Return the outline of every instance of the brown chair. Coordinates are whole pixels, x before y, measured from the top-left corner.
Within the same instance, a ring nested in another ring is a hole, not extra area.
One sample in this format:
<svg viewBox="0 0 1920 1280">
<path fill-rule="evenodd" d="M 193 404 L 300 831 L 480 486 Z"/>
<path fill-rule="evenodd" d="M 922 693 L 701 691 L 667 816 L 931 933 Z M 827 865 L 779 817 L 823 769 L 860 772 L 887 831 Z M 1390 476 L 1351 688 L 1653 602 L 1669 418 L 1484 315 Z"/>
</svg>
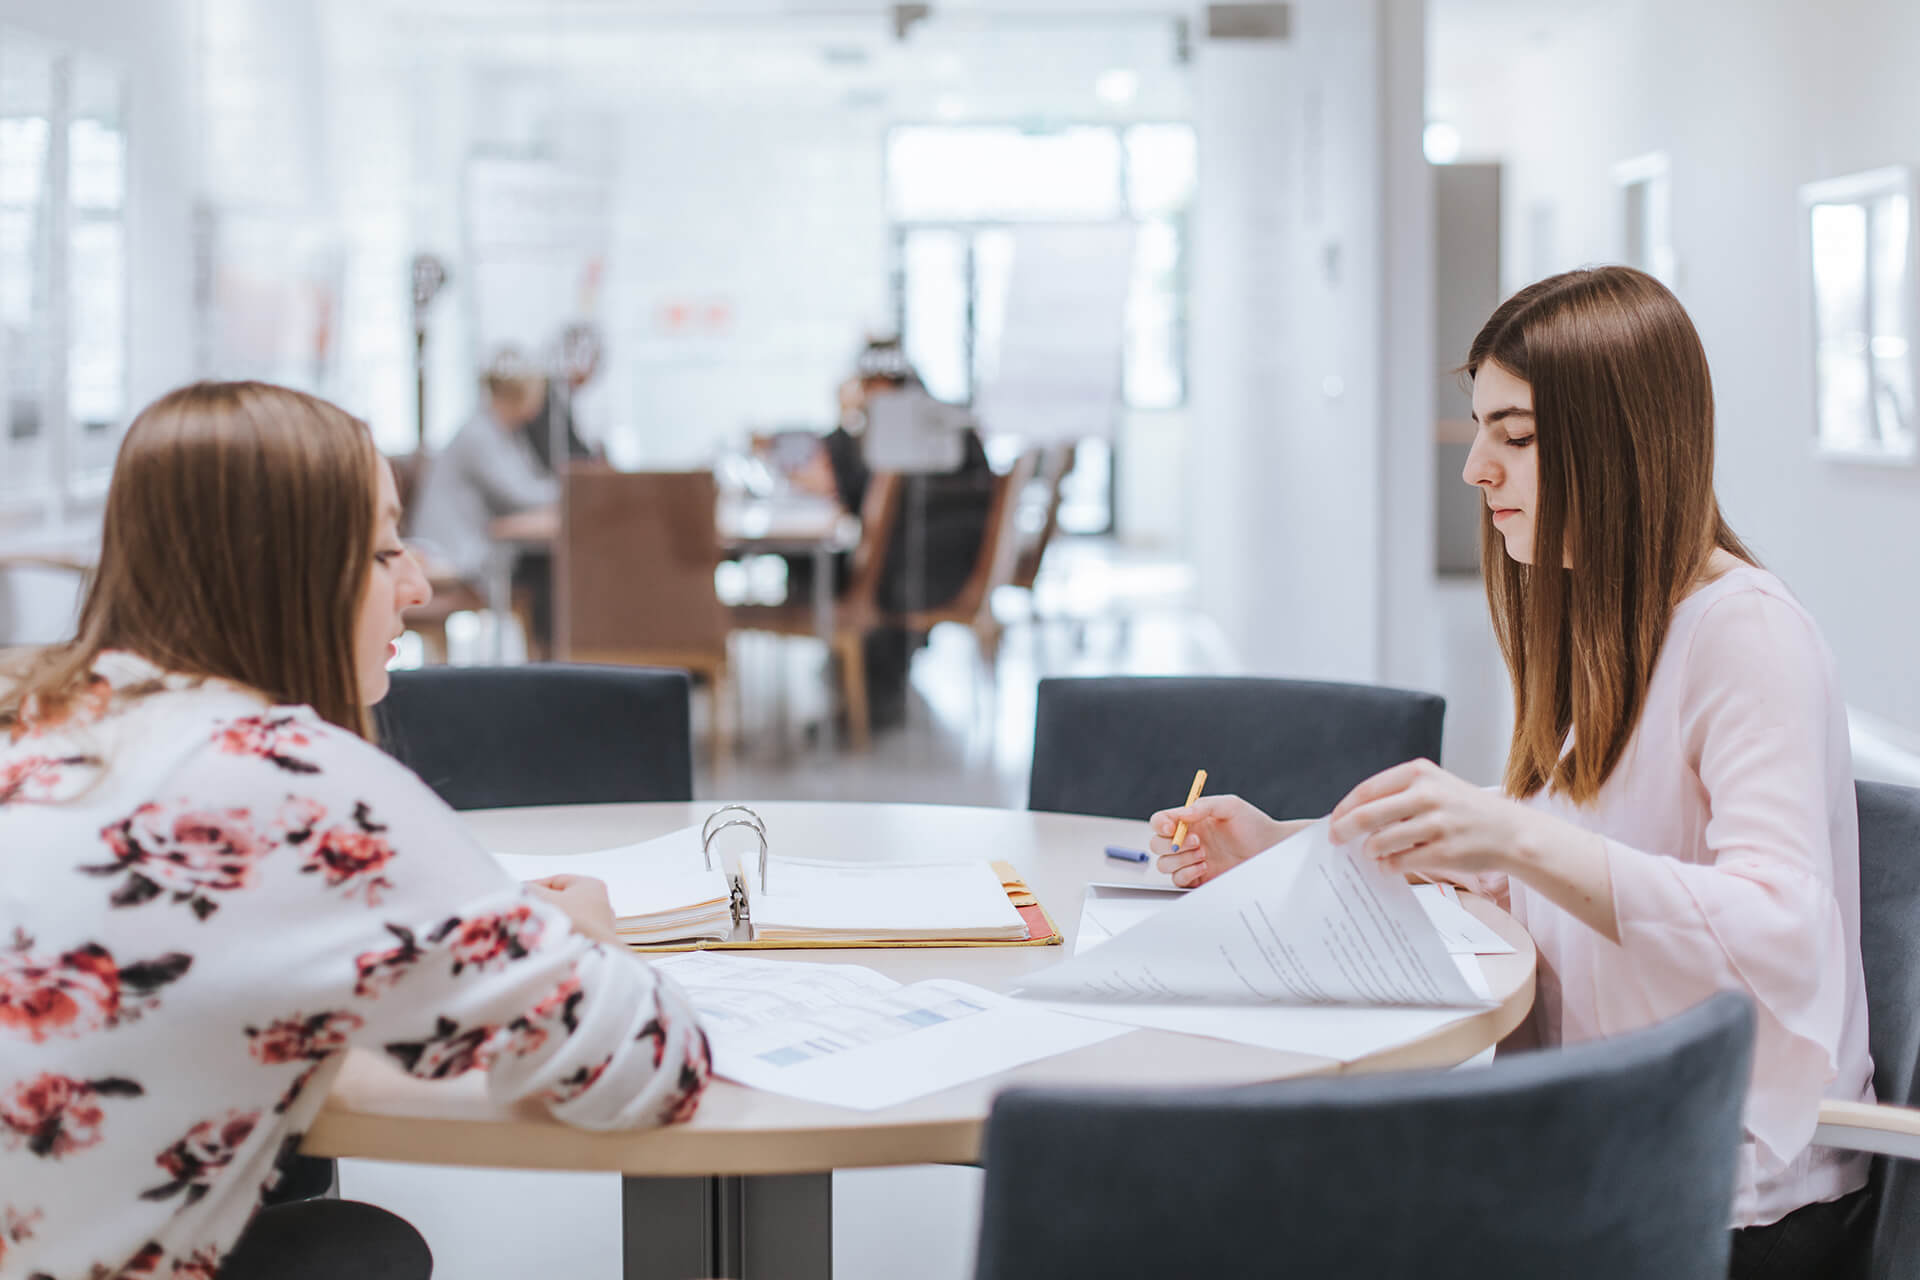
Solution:
<svg viewBox="0 0 1920 1280">
<path fill-rule="evenodd" d="M 870 743 L 871 721 L 867 697 L 864 641 L 867 634 L 879 625 L 878 588 L 900 503 L 901 488 L 897 474 L 875 473 L 869 482 L 861 513 L 861 536 L 853 554 L 848 581 L 835 598 L 829 647 L 837 662 L 847 713 L 849 741 L 856 750 L 864 750 Z M 818 636 L 818 620 L 810 601 L 790 601 L 783 604 L 737 606 L 730 612 L 735 629 L 791 636 Z"/>
<path fill-rule="evenodd" d="M 973 631 L 983 665 L 991 672 L 997 662 L 1002 627 L 990 608 L 995 588 L 1011 584 L 1020 547 L 1017 532 L 1018 496 L 1035 475 L 1039 462 L 1038 450 L 1024 452 L 1009 472 L 995 476 L 984 532 L 973 569 L 959 591 L 948 601 L 936 607 L 886 615 L 884 622 L 915 632 L 930 631 L 934 625 L 945 622 L 961 624 Z"/>
<path fill-rule="evenodd" d="M 568 467 L 564 473 L 561 533 L 555 549 L 555 650 L 561 661 L 682 668 L 708 684 L 712 694 L 714 751 L 721 755 L 730 743 L 728 638 L 730 614 L 715 594 L 714 575 L 721 558 L 715 519 L 717 492 L 711 472 L 620 472 L 589 464 Z"/>
<path fill-rule="evenodd" d="M 1044 483 L 1046 494 L 1043 522 L 1035 535 L 1023 540 L 1017 554 L 1010 585 L 1031 593 L 1046 550 L 1057 530 L 1065 478 L 1074 469 L 1077 447 L 1073 442 L 1049 447 L 1042 454 L 1038 469 L 1038 478 Z"/>
</svg>

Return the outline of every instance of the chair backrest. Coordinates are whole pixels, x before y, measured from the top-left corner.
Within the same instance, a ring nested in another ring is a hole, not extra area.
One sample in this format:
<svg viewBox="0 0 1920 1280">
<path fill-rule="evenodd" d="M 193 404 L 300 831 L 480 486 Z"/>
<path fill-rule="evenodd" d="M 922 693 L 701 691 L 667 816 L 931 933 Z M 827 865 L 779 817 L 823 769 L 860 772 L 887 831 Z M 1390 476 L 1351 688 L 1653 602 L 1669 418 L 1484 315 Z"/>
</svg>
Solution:
<svg viewBox="0 0 1920 1280">
<path fill-rule="evenodd" d="M 862 503 L 860 537 L 852 553 L 848 576 L 838 595 L 838 606 L 843 616 L 856 625 L 877 609 L 878 592 L 885 570 L 885 563 L 901 508 L 903 489 L 900 474 L 890 472 L 875 472 L 870 477 Z"/>
<path fill-rule="evenodd" d="M 1904 1106 L 1920 1105 L 1920 916 L 1920 789 L 1882 783 L 1856 782 L 1861 884 L 1861 937 L 1875 1093 L 1881 1102 Z M 1882 1155 L 1873 1157 L 1869 1183 L 1876 1191 L 1867 1247 L 1868 1274 L 1876 1279 L 1911 1275 L 1920 1264 L 1920 1170 L 1914 1162 Z"/>
<path fill-rule="evenodd" d="M 1020 549 L 1018 535 L 1018 496 L 1032 479 L 1039 463 L 1038 450 L 1026 450 L 1007 472 L 994 475 L 984 529 L 975 561 L 963 585 L 952 598 L 933 608 L 915 611 L 907 616 L 971 620 L 989 607 L 994 588 L 1011 583 Z"/>
<path fill-rule="evenodd" d="M 1045 451 L 1037 474 L 1044 483 L 1046 495 L 1042 522 L 1036 534 L 1021 546 L 1010 585 L 1029 590 L 1033 588 L 1047 548 L 1056 532 L 1066 476 L 1073 470 L 1078 446 L 1074 442 L 1053 446 Z"/>
<path fill-rule="evenodd" d="M 1746 997 L 1728 991 L 1647 1030 L 1564 1049 L 1515 1056 L 1482 1070 L 1328 1077 L 1231 1090 L 1079 1091 L 1057 1088 L 1010 1090 L 995 1101 L 984 1143 L 985 1189 L 976 1279 L 1287 1276 L 1441 1280 L 1724 1277 L 1754 1015 Z"/>
<path fill-rule="evenodd" d="M 713 666 L 724 660 L 729 619 L 715 591 L 714 574 L 721 557 L 716 521 L 717 490 L 710 471 L 624 473 L 590 465 L 570 465 L 565 472 L 561 538 L 556 546 L 555 636 L 557 656 L 585 661 L 636 661 L 665 665 Z"/>
<path fill-rule="evenodd" d="M 1438 695 L 1383 687 L 1248 677 L 1107 677 L 1042 680 L 1039 685 L 1028 808 L 1134 819 L 1183 801 L 1196 768 L 1209 770 L 1208 793 L 1240 795 L 1278 818 L 1316 817 L 1327 813 L 1353 786 L 1380 770 L 1419 756 L 1439 760 L 1445 702 Z"/>
<path fill-rule="evenodd" d="M 457 810 L 550 804 L 685 801 L 693 798 L 689 679 L 684 672 L 638 668 L 541 664 L 515 667 L 443 667 L 393 673 L 391 693 L 375 710 L 383 745 Z"/>
</svg>

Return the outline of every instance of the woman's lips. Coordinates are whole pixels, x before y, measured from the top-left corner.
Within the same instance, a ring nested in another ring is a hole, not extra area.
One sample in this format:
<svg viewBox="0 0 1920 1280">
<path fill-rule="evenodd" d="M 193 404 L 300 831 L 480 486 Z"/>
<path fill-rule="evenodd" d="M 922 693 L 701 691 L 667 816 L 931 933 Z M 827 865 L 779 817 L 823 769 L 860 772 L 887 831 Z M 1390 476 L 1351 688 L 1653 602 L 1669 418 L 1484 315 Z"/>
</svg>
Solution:
<svg viewBox="0 0 1920 1280">
<path fill-rule="evenodd" d="M 1496 524 L 1508 518 L 1519 514 L 1519 508 L 1493 508 L 1491 513 L 1492 519 Z"/>
</svg>

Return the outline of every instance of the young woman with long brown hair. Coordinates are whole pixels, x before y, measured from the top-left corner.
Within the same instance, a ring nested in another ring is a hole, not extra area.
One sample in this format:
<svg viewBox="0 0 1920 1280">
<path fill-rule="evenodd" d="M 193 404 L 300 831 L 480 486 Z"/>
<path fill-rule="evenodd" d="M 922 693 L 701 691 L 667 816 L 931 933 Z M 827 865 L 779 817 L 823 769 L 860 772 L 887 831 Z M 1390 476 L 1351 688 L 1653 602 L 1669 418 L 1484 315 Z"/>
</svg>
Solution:
<svg viewBox="0 0 1920 1280">
<path fill-rule="evenodd" d="M 1420 760 L 1365 780 L 1332 813 L 1331 836 L 1408 873 L 1477 882 L 1508 901 L 1540 953 L 1533 1031 L 1550 1045 L 1616 1034 L 1676 1013 L 1720 988 L 1746 990 L 1757 1004 L 1758 1032 L 1735 1211 L 1735 1276 L 1834 1274 L 1864 1196 L 1865 1158 L 1810 1145 L 1821 1098 L 1871 1099 L 1859 928 L 1858 842 L 1847 730 L 1830 655 L 1811 617 L 1727 528 L 1713 491 L 1713 396 L 1703 346 L 1678 300 L 1649 275 L 1610 266 L 1556 276 L 1528 287 L 1498 307 L 1475 340 L 1468 359 L 1477 432 L 1463 476 L 1486 500 L 1482 558 L 1492 619 L 1512 680 L 1516 717 L 1503 787 L 1486 791 Z M 1185 886 L 1203 882 L 1292 834 L 1302 823 L 1275 821 L 1232 796 L 1154 815 L 1160 866 Z M 1166 839 L 1184 818 L 1194 834 L 1178 851 Z"/>
<path fill-rule="evenodd" d="M 591 882 L 523 886 L 504 875 L 425 785 L 367 741 L 367 706 L 381 698 L 402 610 L 427 598 L 423 575 L 398 539 L 395 485 L 364 424 L 316 398 L 260 384 L 203 384 L 167 394 L 128 428 L 107 500 L 99 565 L 73 642 L 47 653 L 0 694 L 0 1275 L 214 1277 L 280 1274 L 248 1223 L 321 1103 L 346 1048 L 364 1045 L 415 1075 L 436 1079 L 482 1068 L 495 1098 L 539 1100 L 559 1119 L 597 1129 L 654 1124 L 690 1115 L 707 1077 L 706 1040 L 681 992 L 618 945 L 604 897 Z M 400 1276 L 391 1259 L 350 1267 L 353 1274 Z"/>
</svg>

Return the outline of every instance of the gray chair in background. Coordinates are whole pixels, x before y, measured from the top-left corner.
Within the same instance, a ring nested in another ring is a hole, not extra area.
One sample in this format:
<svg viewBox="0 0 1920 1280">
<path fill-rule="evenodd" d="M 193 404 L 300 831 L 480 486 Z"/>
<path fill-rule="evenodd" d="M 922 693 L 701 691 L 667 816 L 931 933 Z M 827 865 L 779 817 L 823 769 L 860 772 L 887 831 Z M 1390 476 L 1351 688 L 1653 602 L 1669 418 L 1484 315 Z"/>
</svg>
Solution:
<svg viewBox="0 0 1920 1280">
<path fill-rule="evenodd" d="M 1829 1101 L 1823 1104 L 1815 1142 L 1828 1146 L 1876 1153 L 1868 1179 L 1873 1198 L 1863 1241 L 1862 1274 L 1875 1280 L 1920 1276 L 1920 1143 L 1920 982 L 1920 788 L 1857 781 L 1861 883 L 1861 937 L 1875 1093 L 1881 1105 Z"/>
<path fill-rule="evenodd" d="M 1239 794 L 1276 818 L 1316 817 L 1327 813 L 1353 786 L 1378 771 L 1420 756 L 1439 761 L 1445 703 L 1438 695 L 1374 686 L 1249 677 L 1113 677 L 1042 680 L 1039 686 L 1028 808 L 1038 810 L 1138 819 L 1185 800 L 1195 769 L 1209 770 L 1208 794 Z"/>
<path fill-rule="evenodd" d="M 1724 992 L 1660 1025 L 1625 1036 L 1498 1061 L 1486 1070 L 1321 1078 L 1232 1090 L 1134 1091 L 1012 1090 L 995 1101 L 984 1143 L 985 1190 L 976 1280 L 1278 1276 L 1424 1280 L 1681 1280 L 1726 1275 L 1736 1160 L 1753 1035 L 1753 1012 L 1745 996 Z"/>
<path fill-rule="evenodd" d="M 453 808 L 462 810 L 554 804 L 683 801 L 693 798 L 689 677 L 683 671 L 559 664 L 508 667 L 442 667 L 394 672 L 390 694 L 375 710 L 383 747 L 411 768 Z"/>
</svg>

